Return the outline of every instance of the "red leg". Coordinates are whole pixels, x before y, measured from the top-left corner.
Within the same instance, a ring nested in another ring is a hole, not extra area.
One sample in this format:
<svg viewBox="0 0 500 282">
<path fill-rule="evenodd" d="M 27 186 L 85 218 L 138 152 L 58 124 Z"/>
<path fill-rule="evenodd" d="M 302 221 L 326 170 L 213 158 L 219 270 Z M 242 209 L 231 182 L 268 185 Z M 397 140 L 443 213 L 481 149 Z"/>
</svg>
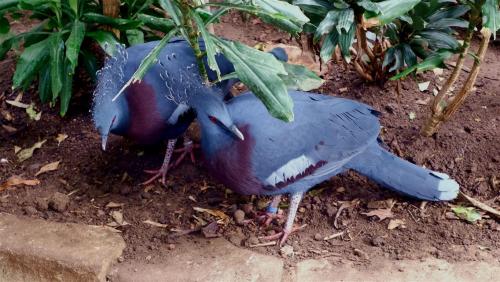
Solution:
<svg viewBox="0 0 500 282">
<path fill-rule="evenodd" d="M 159 178 L 161 178 L 160 181 L 164 186 L 166 181 L 166 177 L 170 164 L 170 160 L 172 156 L 174 149 L 176 141 L 175 139 L 170 139 L 167 144 L 167 148 L 164 159 L 163 163 L 160 169 L 156 170 L 146 170 L 143 172 L 154 175 L 151 178 L 146 181 L 141 184 L 143 185 L 147 185 Z"/>
<path fill-rule="evenodd" d="M 201 147 L 198 145 L 193 143 L 192 139 L 191 141 L 187 136 L 184 136 L 184 146 L 183 148 L 174 150 L 174 152 L 178 153 L 182 153 L 181 154 L 174 164 L 171 166 L 174 167 L 178 166 L 185 157 L 189 154 L 191 160 L 194 165 L 196 162 L 194 154 L 194 149 Z"/>
</svg>

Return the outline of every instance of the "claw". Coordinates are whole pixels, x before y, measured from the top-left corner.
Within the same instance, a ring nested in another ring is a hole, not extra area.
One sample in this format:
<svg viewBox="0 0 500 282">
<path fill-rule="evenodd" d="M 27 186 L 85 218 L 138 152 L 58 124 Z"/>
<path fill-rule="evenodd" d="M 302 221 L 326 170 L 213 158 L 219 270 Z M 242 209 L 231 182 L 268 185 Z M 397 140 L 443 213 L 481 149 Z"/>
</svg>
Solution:
<svg viewBox="0 0 500 282">
<path fill-rule="evenodd" d="M 189 154 L 192 162 L 194 165 L 196 162 L 194 153 L 194 149 L 201 147 L 197 144 L 193 144 L 193 141 L 189 140 L 185 140 L 184 145 L 184 147 L 179 149 L 174 150 L 174 152 L 178 153 L 182 153 L 176 161 L 171 167 L 175 167 L 179 165 L 185 157 Z"/>
<path fill-rule="evenodd" d="M 268 240 L 275 240 L 280 239 L 279 247 L 282 247 L 288 238 L 290 234 L 301 230 L 307 226 L 307 224 L 305 224 L 303 225 L 298 227 L 294 227 L 290 230 L 284 230 L 273 235 L 261 237 L 259 237 L 259 239 Z"/>
<path fill-rule="evenodd" d="M 258 212 L 260 213 L 256 218 L 259 223 L 266 227 L 270 225 L 273 220 L 280 220 L 284 218 L 283 214 L 278 213 L 266 212 Z"/>
</svg>

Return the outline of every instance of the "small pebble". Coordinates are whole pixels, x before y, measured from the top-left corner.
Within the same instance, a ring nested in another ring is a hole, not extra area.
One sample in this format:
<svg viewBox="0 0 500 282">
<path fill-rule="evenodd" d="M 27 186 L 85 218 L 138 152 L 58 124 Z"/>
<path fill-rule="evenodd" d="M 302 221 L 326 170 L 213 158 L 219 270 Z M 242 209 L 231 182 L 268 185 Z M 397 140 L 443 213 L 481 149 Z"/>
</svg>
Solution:
<svg viewBox="0 0 500 282">
<path fill-rule="evenodd" d="M 252 236 L 247 239 L 247 243 L 250 245 L 255 245 L 260 243 L 259 239 L 257 238 L 258 237 Z"/>
<path fill-rule="evenodd" d="M 176 246 L 174 245 L 176 244 L 169 244 L 168 247 L 169 250 L 174 250 Z"/>
<path fill-rule="evenodd" d="M 292 257 L 294 255 L 294 251 L 292 246 L 288 245 L 283 246 L 280 250 L 280 254 L 284 257 Z"/>
<path fill-rule="evenodd" d="M 384 245 L 385 243 L 383 238 L 379 236 L 376 236 L 378 237 L 374 237 L 371 241 L 371 243 L 374 247 L 375 246 L 379 247 Z"/>
<path fill-rule="evenodd" d="M 29 216 L 32 215 L 36 214 L 37 213 L 37 209 L 31 206 L 28 206 L 24 208 L 24 213 Z"/>
<path fill-rule="evenodd" d="M 239 210 L 239 209 L 235 211 L 233 217 L 234 215 L 234 217 L 236 224 L 241 225 L 244 223 L 245 213 L 243 210 Z"/>
<path fill-rule="evenodd" d="M 123 256 L 119 256 L 121 257 L 117 257 L 119 258 L 117 259 L 119 263 L 123 263 L 125 260 Z"/>
<path fill-rule="evenodd" d="M 35 204 L 36 208 L 40 211 L 44 211 L 48 210 L 48 199 L 46 198 L 36 198 L 35 200 Z"/>
<path fill-rule="evenodd" d="M 53 195 L 49 200 L 49 208 L 58 212 L 64 212 L 67 208 L 70 201 L 69 196 L 66 196 L 68 195 L 61 193 L 57 192 L 53 194 Z"/>
<path fill-rule="evenodd" d="M 322 234 L 317 233 L 314 235 L 314 239 L 317 241 L 319 241 L 323 240 L 323 236 L 320 235 Z"/>
</svg>

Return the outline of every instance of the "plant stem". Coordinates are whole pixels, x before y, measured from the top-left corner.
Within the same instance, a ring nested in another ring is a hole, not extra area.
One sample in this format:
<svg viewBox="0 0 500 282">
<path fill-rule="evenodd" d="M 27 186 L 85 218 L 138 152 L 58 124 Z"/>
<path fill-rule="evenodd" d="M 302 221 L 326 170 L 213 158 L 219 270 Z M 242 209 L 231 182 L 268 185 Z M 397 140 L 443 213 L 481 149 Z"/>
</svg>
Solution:
<svg viewBox="0 0 500 282">
<path fill-rule="evenodd" d="M 200 74 L 206 84 L 209 84 L 208 74 L 207 73 L 203 59 L 204 55 L 200 48 L 198 37 L 198 31 L 196 26 L 193 22 L 190 16 L 192 11 L 188 2 L 190 0 L 180 0 L 180 9 L 182 13 L 182 19 L 183 25 L 186 31 L 188 38 L 187 38 L 190 44 L 194 51 L 199 71 Z"/>
<path fill-rule="evenodd" d="M 120 0 L 102 0 L 103 12 L 104 15 L 110 17 L 114 18 L 118 18 L 120 14 Z M 120 38 L 120 32 L 118 29 L 114 29 L 110 27 L 106 27 L 106 29 L 112 31 L 119 40 Z"/>
<path fill-rule="evenodd" d="M 440 99 L 434 102 L 432 108 L 433 114 L 426 123 L 422 130 L 422 134 L 425 136 L 431 136 L 437 131 L 442 122 L 447 121 L 453 113 L 455 113 L 469 95 L 474 85 L 480 70 L 480 67 L 485 55 L 491 35 L 491 31 L 484 27 L 481 31 L 483 37 L 480 44 L 479 49 L 476 55 L 477 59 L 475 60 L 471 71 L 459 93 L 458 93 L 446 107 L 442 108 L 439 104 L 445 100 L 445 95 L 447 91 L 443 92 Z M 452 77 L 455 72 L 460 72 L 463 66 L 463 58 L 468 50 L 468 45 L 461 54 L 452 75 L 449 80 L 449 81 L 454 77 Z M 444 87 L 440 90 L 443 91 Z M 466 43 L 464 42 L 464 48 Z"/>
</svg>

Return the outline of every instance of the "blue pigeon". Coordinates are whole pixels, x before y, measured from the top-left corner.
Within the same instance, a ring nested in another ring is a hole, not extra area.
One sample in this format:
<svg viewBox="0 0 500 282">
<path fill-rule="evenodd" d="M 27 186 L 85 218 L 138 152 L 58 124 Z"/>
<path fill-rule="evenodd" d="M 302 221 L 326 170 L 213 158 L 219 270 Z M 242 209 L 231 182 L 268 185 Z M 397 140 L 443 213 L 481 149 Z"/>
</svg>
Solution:
<svg viewBox="0 0 500 282">
<path fill-rule="evenodd" d="M 416 198 L 432 201 L 453 200 L 458 195 L 459 185 L 446 174 L 432 171 L 418 166 L 397 157 L 380 146 L 378 139 L 380 128 L 378 112 L 364 104 L 347 99 L 298 91 L 288 91 L 294 103 L 295 121 L 288 123 L 271 117 L 264 106 L 253 93 L 249 92 L 233 98 L 224 105 L 223 99 L 206 89 L 202 95 L 193 95 L 190 103 L 196 111 L 202 134 L 202 149 L 207 167 L 213 176 L 235 192 L 248 195 L 274 195 L 275 197 L 268 209 L 268 217 L 276 214 L 281 194 L 290 194 L 290 203 L 288 216 L 284 230 L 268 239 L 281 239 L 280 244 L 284 243 L 290 233 L 295 230 L 293 224 L 298 206 L 304 194 L 315 185 L 349 169 L 357 171 L 385 187 Z"/>
<path fill-rule="evenodd" d="M 186 105 L 175 101 L 176 97 L 191 94 L 186 92 L 179 93 L 183 88 L 179 70 L 189 70 L 192 74 L 199 75 L 193 50 L 187 41 L 181 38 L 173 38 L 160 53 L 158 58 L 162 68 L 157 64 L 151 67 L 140 82 L 130 85 L 114 103 L 112 99 L 131 77 L 146 55 L 157 45 L 158 41 L 135 45 L 126 49 L 119 45 L 115 56 L 107 59 L 104 67 L 100 71 L 98 77 L 98 84 L 94 93 L 93 116 L 94 123 L 102 138 L 102 147 L 105 151 L 107 139 L 110 133 L 127 137 L 141 144 L 154 144 L 168 139 L 167 149 L 163 163 L 160 170 L 146 171 L 155 175 L 143 184 L 147 184 L 161 177 L 161 182 L 164 183 L 174 149 L 176 138 L 186 130 L 195 117 L 194 112 Z M 216 59 L 222 75 L 234 72 L 234 66 L 223 55 L 217 54 Z M 175 164 L 179 163 L 187 154 L 191 154 L 191 159 L 194 163 L 193 143 L 185 136 L 184 149 L 180 149 L 182 154 Z M 230 95 L 230 88 L 237 80 L 233 79 L 220 82 L 214 86 L 224 95 Z M 288 57 L 282 48 L 276 48 L 270 52 L 280 60 L 287 61 Z M 209 69 L 205 57 L 205 63 L 210 80 L 216 80 L 217 76 L 215 72 Z M 175 77 L 174 84 L 165 84 L 165 80 L 161 74 Z M 204 41 L 200 40 L 200 48 L 204 50 Z M 166 95 L 166 93 L 175 94 L 177 95 Z"/>
</svg>

